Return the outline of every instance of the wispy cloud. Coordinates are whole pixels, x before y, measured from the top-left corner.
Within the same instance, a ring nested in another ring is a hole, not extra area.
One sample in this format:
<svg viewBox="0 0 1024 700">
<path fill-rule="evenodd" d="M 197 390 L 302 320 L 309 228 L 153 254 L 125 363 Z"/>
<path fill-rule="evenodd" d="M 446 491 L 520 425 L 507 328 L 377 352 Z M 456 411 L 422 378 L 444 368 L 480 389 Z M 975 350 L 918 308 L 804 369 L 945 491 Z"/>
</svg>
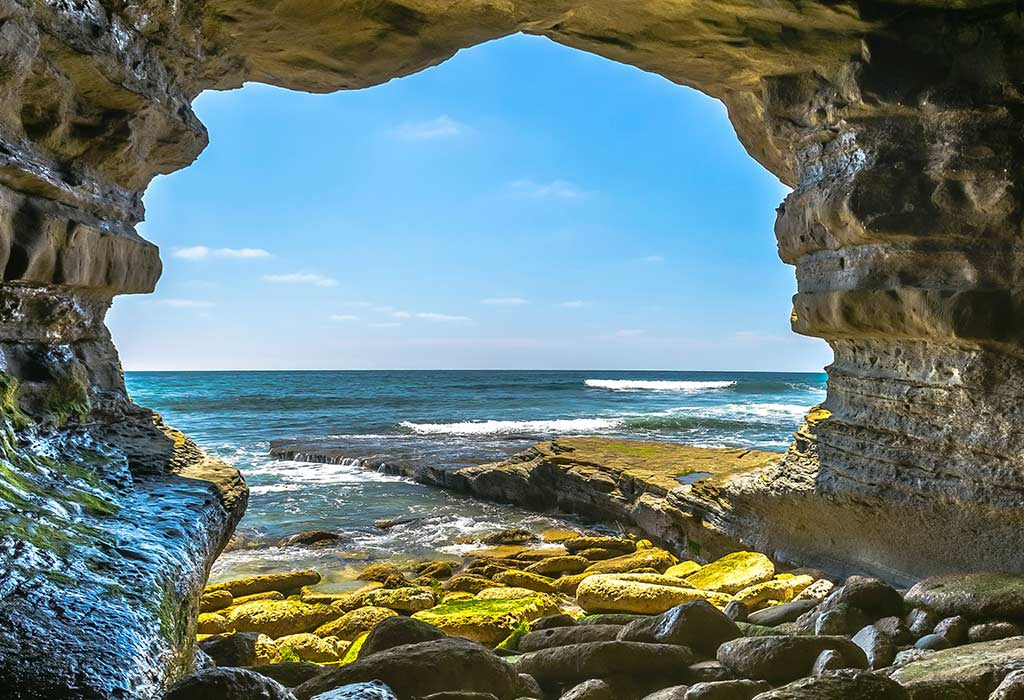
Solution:
<svg viewBox="0 0 1024 700">
<path fill-rule="evenodd" d="M 181 298 L 170 298 L 157 301 L 157 303 L 173 308 L 184 309 L 207 309 L 214 306 L 213 302 L 205 300 L 201 300 Z"/>
<path fill-rule="evenodd" d="M 260 248 L 214 248 L 201 245 L 176 249 L 172 254 L 175 258 L 198 261 L 214 258 L 245 259 L 251 259 L 266 258 L 272 256 L 267 250 Z"/>
<path fill-rule="evenodd" d="M 404 123 L 394 128 L 392 133 L 399 139 L 415 142 L 456 137 L 466 132 L 468 127 L 464 124 L 446 115 L 442 115 L 430 120 Z"/>
<path fill-rule="evenodd" d="M 639 262 L 651 264 L 656 264 L 661 263 L 665 261 L 664 257 L 660 255 L 647 255 L 649 256 L 642 257 L 638 259 Z"/>
<path fill-rule="evenodd" d="M 623 329 L 615 332 L 615 337 L 633 337 L 644 334 L 646 331 L 642 329 Z"/>
<path fill-rule="evenodd" d="M 330 316 L 331 320 L 342 322 L 354 321 L 359 320 L 358 316 L 347 314 L 334 314 Z"/>
<path fill-rule="evenodd" d="M 471 318 L 464 316 L 452 315 L 430 312 L 419 312 L 415 314 L 416 318 L 425 320 L 441 322 L 461 322 L 470 321 Z"/>
<path fill-rule="evenodd" d="M 377 323 L 368 324 L 372 327 L 379 328 L 392 328 L 399 327 L 403 324 L 396 322 L 381 322 Z"/>
<path fill-rule="evenodd" d="M 276 283 L 295 284 L 309 284 L 320 287 L 332 287 L 337 285 L 337 280 L 317 274 L 307 273 L 290 273 L 288 274 L 264 275 L 263 279 L 268 282 Z"/>
<path fill-rule="evenodd" d="M 412 318 L 413 314 L 407 311 L 392 311 L 391 316 L 404 319 Z M 386 308 L 391 308 L 390 306 Z"/>
<path fill-rule="evenodd" d="M 529 303 L 526 299 L 518 297 L 499 297 L 495 298 L 486 298 L 480 301 L 483 304 L 489 305 L 510 306 L 525 305 Z"/>
<path fill-rule="evenodd" d="M 585 306 L 585 302 L 580 300 L 569 300 L 558 303 L 558 305 L 563 308 L 572 309 L 576 309 L 581 308 Z"/>
<path fill-rule="evenodd" d="M 572 182 L 560 179 L 556 179 L 548 182 L 539 182 L 529 179 L 520 179 L 509 184 L 512 191 L 519 195 L 539 199 L 577 199 L 585 197 L 589 194 L 576 184 Z"/>
</svg>

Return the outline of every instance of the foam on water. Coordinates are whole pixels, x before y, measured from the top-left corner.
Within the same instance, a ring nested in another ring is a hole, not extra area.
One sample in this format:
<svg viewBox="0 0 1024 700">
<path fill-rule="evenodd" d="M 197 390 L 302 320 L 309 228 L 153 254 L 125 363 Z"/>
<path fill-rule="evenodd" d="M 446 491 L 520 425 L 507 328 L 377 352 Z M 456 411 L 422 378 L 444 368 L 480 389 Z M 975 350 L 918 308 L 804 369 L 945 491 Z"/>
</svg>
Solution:
<svg viewBox="0 0 1024 700">
<path fill-rule="evenodd" d="M 681 381 L 659 380 L 640 380 L 618 379 L 614 380 L 598 379 L 586 379 L 583 384 L 590 388 L 596 388 L 617 391 L 669 391 L 696 392 L 726 389 L 736 385 L 736 381 Z"/>
<path fill-rule="evenodd" d="M 580 418 L 576 419 L 562 419 L 515 421 L 491 420 L 445 423 L 418 423 L 403 421 L 398 425 L 419 435 L 503 435 L 526 434 L 562 434 L 596 432 L 609 430 L 621 426 L 621 420 L 601 418 Z"/>
</svg>

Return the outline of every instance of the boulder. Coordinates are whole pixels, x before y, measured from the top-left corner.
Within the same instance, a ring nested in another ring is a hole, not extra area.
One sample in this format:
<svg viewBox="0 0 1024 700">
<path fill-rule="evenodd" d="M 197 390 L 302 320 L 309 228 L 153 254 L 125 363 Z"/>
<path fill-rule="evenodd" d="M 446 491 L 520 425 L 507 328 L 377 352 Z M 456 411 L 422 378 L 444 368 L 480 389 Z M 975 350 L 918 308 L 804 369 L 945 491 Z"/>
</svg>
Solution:
<svg viewBox="0 0 1024 700">
<path fill-rule="evenodd" d="M 920 660 L 911 662 L 893 672 L 891 677 L 907 689 L 914 700 L 943 700 L 963 697 L 968 698 L 985 698 L 992 693 L 1009 672 L 1024 667 L 1024 636 L 961 646 L 937 651 Z"/>
<path fill-rule="evenodd" d="M 676 685 L 670 687 L 664 688 L 644 697 L 642 700 L 684 700 L 689 687 L 685 685 Z"/>
<path fill-rule="evenodd" d="M 873 621 L 883 617 L 900 616 L 903 611 L 903 598 L 894 588 L 879 579 L 862 576 L 850 576 L 841 587 L 834 592 L 826 599 L 830 607 L 845 605 L 861 610 Z"/>
<path fill-rule="evenodd" d="M 914 647 L 917 649 L 935 651 L 951 648 L 952 644 L 946 637 L 936 634 L 929 634 L 922 637 L 916 641 Z"/>
<path fill-rule="evenodd" d="M 817 579 L 809 586 L 802 591 L 797 596 L 797 600 L 808 600 L 820 602 L 833 592 L 835 585 L 829 579 Z"/>
<path fill-rule="evenodd" d="M 434 591 L 428 588 L 416 587 L 405 587 L 396 589 L 381 589 L 368 593 L 363 600 L 364 605 L 391 609 L 399 612 L 412 613 L 435 606 L 435 596 Z"/>
<path fill-rule="evenodd" d="M 623 555 L 622 551 L 604 548 L 590 548 L 576 552 L 579 556 L 583 557 L 592 562 L 601 561 Z"/>
<path fill-rule="evenodd" d="M 665 575 L 680 578 L 685 578 L 699 571 L 702 567 L 700 564 L 692 560 L 686 560 L 672 566 L 665 570 Z"/>
<path fill-rule="evenodd" d="M 372 628 L 366 637 L 358 653 L 359 658 L 395 647 L 442 639 L 446 636 L 441 630 L 427 623 L 407 617 L 394 616 L 383 619 Z"/>
<path fill-rule="evenodd" d="M 723 611 L 726 616 L 727 617 L 735 622 L 744 622 L 748 619 L 750 612 L 749 608 L 743 603 L 736 600 L 732 600 L 725 607 Z"/>
<path fill-rule="evenodd" d="M 279 546 L 295 546 L 326 547 L 353 541 L 351 537 L 337 533 L 323 530 L 312 530 L 293 535 L 285 538 L 280 541 Z"/>
<path fill-rule="evenodd" d="M 940 620 L 934 627 L 934 633 L 944 637 L 954 646 L 958 645 L 966 641 L 970 623 L 962 616 L 953 616 Z"/>
<path fill-rule="evenodd" d="M 755 696 L 755 700 L 910 700 L 912 696 L 900 685 L 885 677 L 869 673 L 842 671 L 812 678 L 807 678 Z"/>
<path fill-rule="evenodd" d="M 578 624 L 576 619 L 569 615 L 560 612 L 559 614 L 547 616 L 534 621 L 530 625 L 531 630 L 536 631 L 560 627 L 571 626 Z"/>
<path fill-rule="evenodd" d="M 844 604 L 840 604 L 820 613 L 815 621 L 814 628 L 814 633 L 818 635 L 851 635 L 872 622 L 872 618 L 858 608 Z"/>
<path fill-rule="evenodd" d="M 326 673 L 299 686 L 294 692 L 299 700 L 307 700 L 321 693 L 348 684 L 378 680 L 390 687 L 399 698 L 419 697 L 439 692 L 462 691 L 492 693 L 501 700 L 515 700 L 523 688 L 523 682 L 514 668 L 481 645 L 465 639 L 447 638 L 395 647 L 366 656 Z"/>
<path fill-rule="evenodd" d="M 802 615 L 815 608 L 817 604 L 814 600 L 800 599 L 756 611 L 747 616 L 746 622 L 762 626 L 773 627 L 780 624 L 794 621 Z"/>
<path fill-rule="evenodd" d="M 485 692 L 457 691 L 443 691 L 445 692 L 433 693 L 419 698 L 416 700 L 499 700 L 494 694 Z"/>
<path fill-rule="evenodd" d="M 437 580 L 445 580 L 453 574 L 454 568 L 451 562 L 445 561 L 432 561 L 421 564 L 416 567 L 415 571 L 418 577 L 422 578 L 424 577 Z"/>
<path fill-rule="evenodd" d="M 678 673 L 696 660 L 693 653 L 685 647 L 670 645 L 617 641 L 605 641 L 577 644 L 551 648 L 524 654 L 517 663 L 518 670 L 534 677 L 542 687 L 557 684 L 578 683 L 592 678 L 620 674 L 633 676 Z"/>
<path fill-rule="evenodd" d="M 749 700 L 760 693 L 770 690 L 771 686 L 767 682 L 745 679 L 699 683 L 691 686 L 685 696 L 685 700 Z"/>
<path fill-rule="evenodd" d="M 698 589 L 731 594 L 759 583 L 771 580 L 775 574 L 774 564 L 763 554 L 756 552 L 735 552 L 701 568 L 686 579 L 691 586 Z"/>
<path fill-rule="evenodd" d="M 649 617 L 648 615 L 639 614 L 617 613 L 607 613 L 603 614 L 593 614 L 582 617 L 577 620 L 577 624 L 585 625 L 596 624 L 618 625 L 623 626 L 637 620 Z"/>
<path fill-rule="evenodd" d="M 324 624 L 341 616 L 343 613 L 340 609 L 320 604 L 309 604 L 293 599 L 286 600 L 265 600 L 250 602 L 232 609 L 228 621 L 232 628 L 239 632 L 260 632 L 274 638 L 313 630 Z"/>
<path fill-rule="evenodd" d="M 351 641 L 374 628 L 382 620 L 398 615 L 395 611 L 388 608 L 372 606 L 365 606 L 344 614 L 331 621 L 316 628 L 315 632 L 318 636 L 325 637 L 333 636 L 342 640 Z"/>
<path fill-rule="evenodd" d="M 652 568 L 659 572 L 663 572 L 676 563 L 676 558 L 667 551 L 656 548 L 637 550 L 636 552 L 608 559 L 591 564 L 585 571 L 593 573 L 625 573 L 645 568 Z"/>
<path fill-rule="evenodd" d="M 823 650 L 831 649 L 841 654 L 853 668 L 867 668 L 867 658 L 862 650 L 845 637 L 829 636 L 764 636 L 760 637 L 743 637 L 726 642 L 718 647 L 717 660 L 741 677 L 767 681 L 774 684 L 785 683 L 809 675 L 816 660 Z"/>
<path fill-rule="evenodd" d="M 324 667 L 315 663 L 299 661 L 268 664 L 249 667 L 248 669 L 255 672 L 273 679 L 288 688 L 294 688 L 326 671 Z"/>
<path fill-rule="evenodd" d="M 735 674 L 716 660 L 704 660 L 690 665 L 687 674 L 688 679 L 691 683 L 712 682 L 727 680 L 733 680 L 736 678 Z"/>
<path fill-rule="evenodd" d="M 897 651 L 895 640 L 876 625 L 867 625 L 860 630 L 852 637 L 851 641 L 863 650 L 868 661 L 868 667 L 873 670 L 881 669 L 892 664 Z"/>
<path fill-rule="evenodd" d="M 604 536 L 581 536 L 565 539 L 560 542 L 569 552 L 574 554 L 585 550 L 597 548 L 612 550 L 623 553 L 633 553 L 636 549 L 636 545 L 634 541 L 627 538 Z"/>
<path fill-rule="evenodd" d="M 591 679 L 582 682 L 571 688 L 560 696 L 559 700 L 619 700 L 616 696 L 614 688 L 606 681 L 602 679 Z"/>
<path fill-rule="evenodd" d="M 496 532 L 490 533 L 481 538 L 481 542 L 488 545 L 509 545 L 524 544 L 539 539 L 535 534 L 527 530 L 518 528 L 508 528 Z"/>
<path fill-rule="evenodd" d="M 661 613 L 677 605 L 698 600 L 706 600 L 723 608 L 731 600 L 727 595 L 690 588 L 651 583 L 638 580 L 625 579 L 618 575 L 596 575 L 585 578 L 579 585 L 576 594 L 577 603 L 589 613 L 612 612 L 620 612 L 646 614 L 656 614 Z"/>
<path fill-rule="evenodd" d="M 292 655 L 303 661 L 320 663 L 337 661 L 342 660 L 351 643 L 332 636 L 324 637 L 309 633 L 299 633 L 278 638 L 274 642 L 285 659 Z"/>
<path fill-rule="evenodd" d="M 791 601 L 808 586 L 814 581 L 810 576 L 791 576 L 786 578 L 781 577 L 749 586 L 739 591 L 734 594 L 735 600 L 744 604 L 751 610 L 757 610 L 765 607 L 770 601 L 781 602 L 785 603 Z"/>
<path fill-rule="evenodd" d="M 366 683 L 360 683 L 342 686 L 316 696 L 311 700 L 399 700 L 389 688 L 378 680 Z"/>
<path fill-rule="evenodd" d="M 274 663 L 280 660 L 280 655 L 278 649 L 270 638 L 258 633 L 250 632 L 211 636 L 199 642 L 198 647 L 212 659 L 217 666 L 237 667 L 242 666 L 253 666 Z"/>
<path fill-rule="evenodd" d="M 526 588 L 512 587 L 496 587 L 483 590 L 471 598 L 477 600 L 507 600 L 537 597 L 538 591 L 531 590 Z"/>
<path fill-rule="evenodd" d="M 942 617 L 962 615 L 971 619 L 989 619 L 993 618 L 1024 619 L 1024 577 L 993 573 L 968 574 L 933 577 L 919 582 L 907 592 L 906 599 L 909 604 L 932 611 Z"/>
<path fill-rule="evenodd" d="M 566 574 L 570 575 L 581 573 L 592 565 L 591 561 L 581 556 L 565 555 L 567 556 L 557 556 L 543 559 L 526 567 L 525 572 L 551 577 L 556 577 Z"/>
<path fill-rule="evenodd" d="M 170 688 L 164 696 L 162 700 L 295 700 L 293 695 L 283 685 L 272 679 L 249 670 L 237 668 L 215 668 L 198 672 L 183 679 Z"/>
<path fill-rule="evenodd" d="M 666 644 L 673 644 L 687 646 L 707 656 L 713 656 L 722 643 L 741 636 L 741 632 L 735 623 L 707 601 L 695 601 L 676 606 L 657 616 L 632 622 L 621 629 L 618 636 L 619 640 Z"/>
<path fill-rule="evenodd" d="M 222 609 L 231 606 L 233 602 L 233 597 L 229 590 L 216 590 L 203 593 L 200 598 L 200 607 L 199 609 L 201 613 L 214 612 Z"/>
<path fill-rule="evenodd" d="M 525 598 L 506 600 L 471 600 L 446 603 L 433 608 L 415 613 L 412 617 L 435 626 L 449 636 L 466 638 L 491 646 L 498 644 L 522 623 L 559 612 L 557 602 L 545 594 L 537 594 L 532 598 Z"/>
<path fill-rule="evenodd" d="M 197 621 L 197 633 L 207 635 L 216 635 L 226 633 L 232 629 L 227 617 L 219 613 L 199 613 Z"/>
<path fill-rule="evenodd" d="M 905 619 L 905 623 L 912 634 L 916 639 L 932 633 L 940 618 L 938 614 L 934 612 L 920 608 L 916 608 L 908 612 Z"/>
<path fill-rule="evenodd" d="M 282 592 L 276 591 L 268 591 L 237 597 L 233 599 L 232 607 L 236 607 L 249 602 L 265 600 L 285 600 L 286 596 Z M 302 597 L 302 593 L 300 590 L 300 600 Z M 312 602 L 304 600 L 302 602 Z"/>
<path fill-rule="evenodd" d="M 1024 670 L 1018 670 L 1008 673 L 993 693 L 989 696 L 988 700 L 1024 700 Z"/>
<path fill-rule="evenodd" d="M 475 594 L 486 588 L 503 585 L 502 583 L 491 580 L 483 576 L 472 574 L 457 574 L 448 579 L 442 586 L 443 590 L 455 592 L 465 592 Z M 517 586 L 524 587 L 517 583 Z"/>
<path fill-rule="evenodd" d="M 235 598 L 264 592 L 275 591 L 284 593 L 294 591 L 320 582 L 321 577 L 318 572 L 311 570 L 301 570 L 292 572 L 245 577 L 207 586 L 203 593 L 210 593 L 220 591 L 227 591 Z"/>
<path fill-rule="evenodd" d="M 974 643 L 992 641 L 1021 635 L 1021 628 L 1017 625 L 1013 623 L 1004 621 L 995 621 L 993 622 L 981 623 L 970 626 L 967 631 L 967 642 Z"/>
<path fill-rule="evenodd" d="M 528 571 L 512 570 L 507 570 L 494 575 L 494 582 L 507 586 L 522 588 L 542 593 L 555 593 L 556 589 L 551 580 L 539 574 Z"/>
<path fill-rule="evenodd" d="M 524 635 L 518 642 L 518 650 L 525 653 L 557 646 L 589 642 L 614 640 L 623 628 L 616 625 L 574 625 L 531 631 Z"/>
<path fill-rule="evenodd" d="M 849 663 L 843 655 L 831 649 L 826 649 L 819 654 L 812 667 L 810 675 L 815 676 L 824 675 L 831 672 L 846 669 L 850 667 Z"/>
</svg>

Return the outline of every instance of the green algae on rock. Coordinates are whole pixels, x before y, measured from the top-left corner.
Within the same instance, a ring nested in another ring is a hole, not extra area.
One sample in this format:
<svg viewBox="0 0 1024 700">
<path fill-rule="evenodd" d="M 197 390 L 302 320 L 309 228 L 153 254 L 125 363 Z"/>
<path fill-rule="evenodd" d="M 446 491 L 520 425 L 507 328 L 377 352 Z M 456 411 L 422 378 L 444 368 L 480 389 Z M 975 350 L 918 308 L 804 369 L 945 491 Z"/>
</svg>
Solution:
<svg viewBox="0 0 1024 700">
<path fill-rule="evenodd" d="M 495 646 L 511 634 L 520 624 L 559 612 L 556 600 L 542 594 L 538 594 L 533 597 L 511 599 L 455 601 L 413 614 L 413 618 L 433 625 L 450 636 L 467 638 L 489 646 Z"/>
<path fill-rule="evenodd" d="M 932 611 L 942 616 L 964 615 L 973 619 L 996 618 L 1024 619 L 1024 577 L 997 573 L 969 573 L 928 578 L 914 585 L 905 596 L 909 604 Z"/>
</svg>

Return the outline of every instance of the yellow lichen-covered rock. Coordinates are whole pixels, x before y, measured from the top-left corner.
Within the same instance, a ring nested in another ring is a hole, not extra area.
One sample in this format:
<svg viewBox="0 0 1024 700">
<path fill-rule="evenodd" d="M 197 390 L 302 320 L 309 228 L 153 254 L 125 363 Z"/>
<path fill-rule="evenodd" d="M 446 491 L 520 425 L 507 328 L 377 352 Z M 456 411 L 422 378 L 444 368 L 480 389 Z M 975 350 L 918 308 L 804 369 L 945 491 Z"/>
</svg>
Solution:
<svg viewBox="0 0 1024 700">
<path fill-rule="evenodd" d="M 259 593 L 233 598 L 232 607 L 236 607 L 250 602 L 262 600 L 285 600 L 285 595 L 278 591 L 269 591 L 265 592 Z"/>
<path fill-rule="evenodd" d="M 475 594 L 463 591 L 454 591 L 452 592 L 444 593 L 441 599 L 441 603 L 446 603 L 464 600 L 471 600 L 475 598 Z M 499 589 L 503 587 L 495 587 Z M 493 590 L 491 589 L 483 589 L 486 590 Z"/>
<path fill-rule="evenodd" d="M 662 549 L 653 548 L 639 549 L 636 552 L 608 559 L 591 564 L 585 571 L 592 573 L 624 573 L 646 568 L 651 568 L 661 573 L 677 563 L 677 559 L 670 553 Z"/>
<path fill-rule="evenodd" d="M 632 553 L 637 547 L 635 542 L 627 538 L 620 537 L 600 536 L 581 536 L 565 540 L 563 544 L 569 552 L 574 554 L 584 550 L 597 548 L 614 550 L 623 553 Z"/>
<path fill-rule="evenodd" d="M 340 617 L 317 628 L 315 634 L 322 637 L 335 636 L 342 640 L 349 641 L 356 639 L 360 635 L 369 631 L 381 621 L 390 617 L 397 616 L 396 612 L 388 608 L 369 606 L 365 606 L 344 614 Z"/>
<path fill-rule="evenodd" d="M 561 545 L 550 545 L 539 548 L 529 548 L 515 555 L 513 559 L 520 561 L 529 561 L 534 562 L 553 557 L 567 555 L 568 551 Z"/>
<path fill-rule="evenodd" d="M 367 594 L 364 599 L 364 605 L 388 608 L 400 612 L 411 613 L 433 607 L 436 601 L 434 591 L 428 588 L 407 587 L 396 589 L 382 589 Z"/>
<path fill-rule="evenodd" d="M 454 567 L 452 562 L 440 560 L 442 561 L 433 561 L 425 562 L 417 566 L 415 570 L 418 578 L 428 578 L 438 580 L 444 580 L 451 577 L 454 571 Z"/>
<path fill-rule="evenodd" d="M 254 645 L 254 653 L 256 665 L 265 665 L 281 663 L 282 659 L 280 651 L 273 640 L 268 636 L 264 634 L 259 634 Z"/>
<path fill-rule="evenodd" d="M 700 564 L 691 560 L 686 560 L 670 567 L 665 571 L 665 575 L 680 578 L 685 578 L 693 574 L 701 568 Z"/>
<path fill-rule="evenodd" d="M 541 533 L 541 538 L 544 542 L 557 543 L 565 542 L 565 540 L 577 537 L 580 533 L 569 530 L 552 528 L 545 530 Z"/>
<path fill-rule="evenodd" d="M 834 590 L 835 586 L 833 582 L 826 579 L 817 579 L 797 595 L 796 599 L 801 600 L 811 600 L 822 601 Z"/>
<path fill-rule="evenodd" d="M 229 631 L 230 627 L 228 619 L 223 615 L 219 613 L 200 613 L 198 617 L 198 625 L 197 630 L 199 634 L 211 635 L 212 634 L 221 634 Z"/>
<path fill-rule="evenodd" d="M 481 576 L 470 574 L 458 574 L 445 581 L 442 588 L 447 591 L 460 591 L 475 594 L 484 589 L 490 587 L 504 585 Z"/>
<path fill-rule="evenodd" d="M 508 570 L 499 573 L 494 576 L 494 581 L 503 585 L 524 588 L 543 593 L 552 593 L 556 590 L 551 580 L 537 574 L 516 570 Z"/>
<path fill-rule="evenodd" d="M 354 639 L 343 657 L 339 663 L 339 665 L 345 665 L 353 662 L 357 660 L 359 652 L 361 649 L 368 636 L 369 632 L 364 632 Z"/>
<path fill-rule="evenodd" d="M 233 597 L 229 591 L 225 590 L 219 590 L 202 594 L 200 600 L 200 612 L 202 613 L 218 611 L 233 605 Z"/>
<path fill-rule="evenodd" d="M 535 593 L 533 597 L 508 600 L 473 600 L 448 603 L 413 614 L 413 618 L 436 626 L 448 635 L 470 639 L 492 647 L 504 639 L 522 623 L 559 612 L 557 602 L 549 596 Z"/>
<path fill-rule="evenodd" d="M 588 568 L 592 564 L 589 560 L 581 556 L 564 555 L 545 558 L 526 567 L 525 572 L 551 577 L 555 577 L 566 574 L 577 574 Z"/>
<path fill-rule="evenodd" d="M 747 587 L 734 594 L 736 600 L 745 604 L 750 611 L 755 611 L 764 607 L 770 602 L 789 602 L 810 585 L 814 581 L 810 575 L 780 577 Z"/>
<path fill-rule="evenodd" d="M 287 635 L 310 631 L 327 622 L 337 618 L 343 613 L 340 609 L 330 606 L 317 604 L 311 605 L 295 599 L 285 600 L 265 600 L 255 601 L 233 608 L 228 619 L 229 625 L 239 632 L 259 632 L 275 638 Z"/>
<path fill-rule="evenodd" d="M 483 590 L 474 597 L 477 600 L 507 600 L 537 597 L 537 591 L 525 588 L 517 587 L 497 587 Z"/>
<path fill-rule="evenodd" d="M 303 570 L 291 572 L 256 576 L 237 579 L 207 586 L 203 593 L 208 593 L 225 590 L 231 593 L 234 598 L 272 591 L 287 592 L 318 583 L 321 579 L 320 573 L 312 570 Z"/>
<path fill-rule="evenodd" d="M 335 637 L 321 637 L 307 632 L 293 635 L 287 635 L 274 641 L 283 658 L 288 658 L 289 652 L 301 660 L 316 663 L 332 662 L 342 660 L 351 643 Z"/>
<path fill-rule="evenodd" d="M 301 592 L 300 599 L 304 602 L 310 604 L 326 604 L 348 612 L 364 605 L 363 601 L 368 593 L 382 588 L 382 584 L 374 583 L 355 591 L 342 593 L 323 593 L 306 589 Z"/>
<path fill-rule="evenodd" d="M 586 578 L 597 574 L 593 572 L 585 572 L 580 574 L 564 576 L 557 579 L 552 584 L 557 592 L 564 595 L 575 596 L 578 585 Z"/>
<path fill-rule="evenodd" d="M 704 590 L 728 593 L 734 593 L 750 586 L 770 580 L 774 577 L 775 572 L 774 565 L 769 558 L 759 552 L 735 552 L 703 567 L 685 579 L 694 587 Z"/>
<path fill-rule="evenodd" d="M 656 614 L 661 613 L 677 605 L 698 600 L 705 600 L 721 608 L 728 604 L 733 598 L 724 594 L 677 586 L 646 582 L 642 580 L 625 579 L 618 575 L 595 575 L 584 579 L 577 588 L 576 599 L 578 605 L 589 613 L 615 613 Z"/>
<path fill-rule="evenodd" d="M 611 574 L 614 578 L 624 581 L 633 581 L 643 583 L 681 588 L 692 588 L 685 579 L 669 576 L 662 574 L 647 572 L 630 572 L 619 574 Z"/>
</svg>

